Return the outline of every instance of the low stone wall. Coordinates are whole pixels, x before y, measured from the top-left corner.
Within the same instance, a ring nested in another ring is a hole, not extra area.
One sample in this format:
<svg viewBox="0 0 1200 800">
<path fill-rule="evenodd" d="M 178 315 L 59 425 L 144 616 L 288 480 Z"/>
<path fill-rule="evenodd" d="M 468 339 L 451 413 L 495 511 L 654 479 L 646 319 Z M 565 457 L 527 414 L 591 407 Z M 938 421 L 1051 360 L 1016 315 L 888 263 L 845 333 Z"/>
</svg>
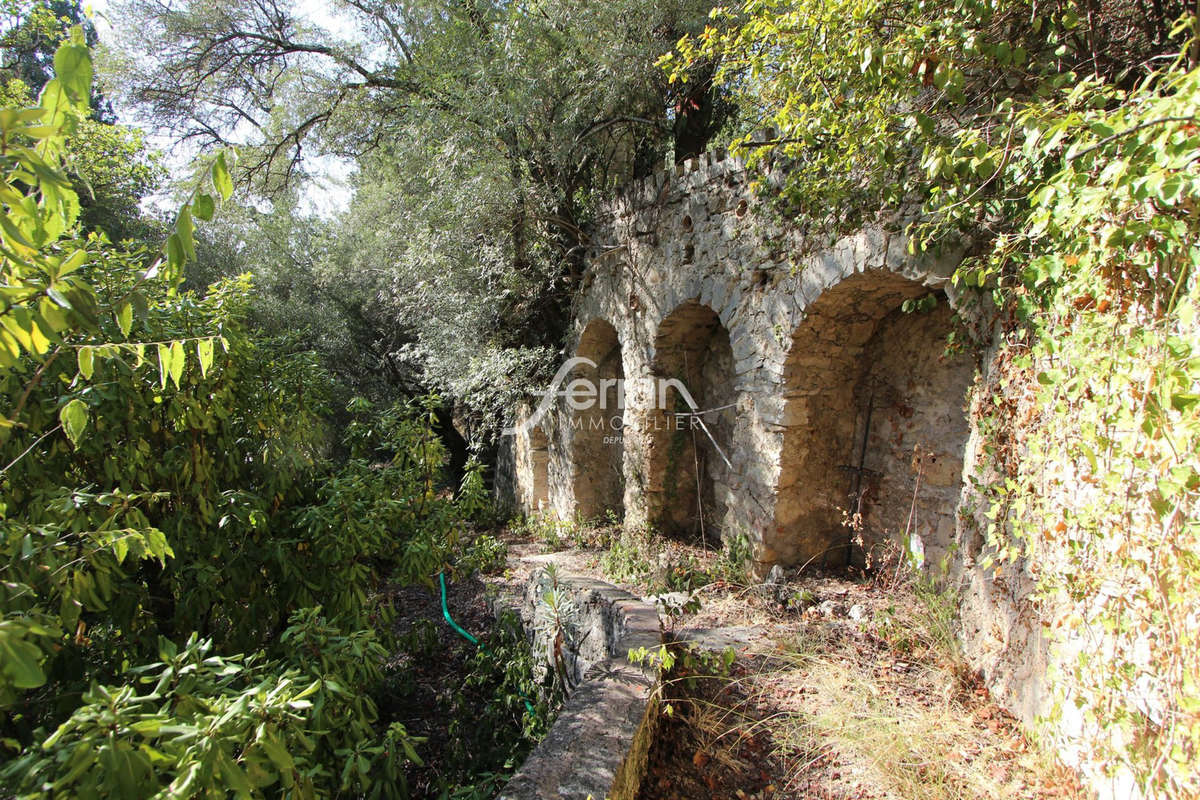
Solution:
<svg viewBox="0 0 1200 800">
<path fill-rule="evenodd" d="M 539 634 L 546 611 L 540 595 L 552 586 L 567 606 L 577 647 L 567 666 L 571 693 L 549 733 L 520 768 L 500 795 L 501 800 L 567 799 L 622 800 L 635 797 L 643 776 L 657 713 L 654 701 L 658 671 L 629 664 L 628 654 L 631 649 L 656 647 L 663 641 L 656 608 L 607 583 L 593 579 L 573 577 L 551 578 L 544 570 L 534 574 L 523 599 L 507 603 L 519 612 L 537 648 L 547 646 Z"/>
</svg>

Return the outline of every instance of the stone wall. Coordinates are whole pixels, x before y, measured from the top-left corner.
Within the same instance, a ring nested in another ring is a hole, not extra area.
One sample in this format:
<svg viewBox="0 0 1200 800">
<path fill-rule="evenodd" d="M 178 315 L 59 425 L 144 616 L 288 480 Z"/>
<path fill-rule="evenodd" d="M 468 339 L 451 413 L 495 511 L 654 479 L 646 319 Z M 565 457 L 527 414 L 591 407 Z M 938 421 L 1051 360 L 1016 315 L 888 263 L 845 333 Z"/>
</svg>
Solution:
<svg viewBox="0 0 1200 800">
<path fill-rule="evenodd" d="M 657 715 L 656 703 L 657 669 L 630 664 L 629 650 L 644 648 L 651 651 L 663 642 L 656 608 L 607 583 L 584 577 L 550 578 L 546 571 L 533 575 L 525 595 L 515 608 L 534 640 L 535 652 L 549 664 L 554 647 L 538 637 L 545 608 L 542 598 L 551 580 L 569 610 L 571 638 L 576 644 L 566 666 L 571 692 L 550 730 L 500 793 L 501 800 L 548 800 L 552 798 L 634 800 L 644 774 Z"/>
<path fill-rule="evenodd" d="M 695 540 L 744 535 L 752 542 L 757 569 L 846 558 L 844 517 L 860 495 L 869 538 L 917 530 L 934 551 L 951 545 L 954 497 L 963 446 L 963 403 L 973 369 L 967 360 L 941 360 L 952 292 L 946 281 L 955 264 L 910 257 L 902 237 L 879 224 L 825 247 L 815 247 L 798 224 L 777 217 L 749 186 L 750 177 L 739 160 L 712 153 L 634 185 L 603 211 L 593 233 L 592 261 L 576 306 L 568 356 L 604 357 L 599 377 L 624 377 L 623 409 L 579 412 L 563 401 L 537 423 L 549 435 L 548 505 L 560 516 L 592 516 L 612 507 L 631 524 L 649 523 Z M 942 301 L 931 315 L 897 314 L 903 301 L 937 293 Z M 936 464 L 917 487 L 912 456 L 917 443 L 933 451 Z M 603 420 L 603 436 L 580 432 L 580 418 Z M 869 434 L 867 463 L 860 464 L 863 436 Z M 526 445 L 519 435 L 512 444 L 518 456 Z M 872 426 L 867 432 L 866 410 L 873 401 Z"/>
<path fill-rule="evenodd" d="M 628 525 L 650 523 L 679 535 L 709 539 L 745 534 L 752 546 L 755 569 L 862 561 L 875 547 L 918 543 L 930 565 L 945 559 L 963 594 L 962 632 L 966 652 L 998 697 L 1028 725 L 1048 710 L 1047 674 L 1054 662 L 1042 626 L 1030 611 L 1031 580 L 1019 568 L 1000 579 L 980 566 L 983 544 L 969 477 L 977 473 L 980 440 L 966 413 L 972 387 L 988 380 L 989 362 L 946 351 L 959 298 L 948 280 L 957 258 L 930 260 L 909 255 L 903 236 L 880 224 L 823 246 L 815 246 L 798 222 L 780 218 L 750 185 L 745 165 L 716 153 L 643 181 L 614 200 L 597 222 L 591 264 L 573 314 L 574 326 L 566 357 L 596 350 L 590 342 L 603 330 L 609 374 L 625 377 L 623 403 L 617 412 L 605 409 L 612 429 L 603 454 L 571 432 L 569 413 L 561 402 L 538 423 L 547 432 L 548 504 L 559 515 L 588 514 L 600 506 L 588 493 L 613 497 L 616 484 L 598 476 L 597 465 L 622 465 L 623 512 Z M 685 386 L 703 414 L 680 418 L 675 412 L 690 411 L 677 386 Z M 937 300 L 932 310 L 904 312 L 904 305 L 922 298 Z M 519 437 L 508 444 L 519 454 L 526 446 Z"/>
<path fill-rule="evenodd" d="M 549 476 L 550 458 L 550 442 L 545 429 L 541 424 L 518 428 L 513 435 L 504 438 L 498 450 L 494 474 L 494 488 L 497 498 L 503 506 L 515 508 L 525 513 L 538 513 L 550 508 Z M 525 418 L 530 414 L 528 407 L 518 410 L 518 417 Z M 557 492 L 560 499 L 563 492 Z"/>
</svg>

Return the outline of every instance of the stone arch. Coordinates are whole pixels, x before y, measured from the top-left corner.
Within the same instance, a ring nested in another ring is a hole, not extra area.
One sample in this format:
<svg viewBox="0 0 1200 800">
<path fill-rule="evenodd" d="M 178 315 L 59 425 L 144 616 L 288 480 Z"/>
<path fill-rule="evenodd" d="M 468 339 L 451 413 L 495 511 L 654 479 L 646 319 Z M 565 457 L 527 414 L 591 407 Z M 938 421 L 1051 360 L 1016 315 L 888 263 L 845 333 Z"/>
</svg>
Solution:
<svg viewBox="0 0 1200 800">
<path fill-rule="evenodd" d="M 529 476 L 524 480 L 519 482 L 518 487 L 520 494 L 519 500 L 521 507 L 531 512 L 537 512 L 549 508 L 549 437 L 540 425 L 534 425 L 517 437 L 517 451 L 518 475 Z"/>
<path fill-rule="evenodd" d="M 737 395 L 734 383 L 734 362 L 729 333 L 713 309 L 693 300 L 676 307 L 659 325 L 654 341 L 652 413 L 649 421 L 650 439 L 648 494 L 650 517 L 667 533 L 713 544 L 719 540 L 729 505 L 730 468 L 724 461 L 731 449 Z M 703 415 L 694 417 L 681 388 L 685 388 Z"/>
<path fill-rule="evenodd" d="M 943 293 L 936 292 L 933 310 L 904 312 L 903 303 L 930 295 L 929 287 L 891 272 L 878 270 L 853 275 L 828 289 L 811 304 L 794 333 L 784 371 L 784 430 L 777 487 L 772 550 L 784 563 L 863 564 L 869 552 L 889 541 L 900 546 L 907 530 L 918 535 L 930 557 L 937 558 L 953 543 L 965 447 L 970 432 L 963 404 L 975 371 L 972 358 L 945 355 L 953 313 Z M 855 512 L 861 512 L 858 541 L 846 521 Z"/>
<path fill-rule="evenodd" d="M 621 345 L 615 328 L 604 319 L 594 318 L 584 327 L 576 351 L 576 356 L 586 358 L 595 363 L 596 367 L 580 366 L 573 371 L 572 379 L 584 379 L 596 394 L 580 408 L 569 408 L 570 455 L 572 474 L 572 487 L 576 513 L 586 519 L 595 519 L 612 512 L 619 517 L 623 515 L 624 477 L 623 470 L 624 450 L 623 446 L 624 370 Z"/>
</svg>

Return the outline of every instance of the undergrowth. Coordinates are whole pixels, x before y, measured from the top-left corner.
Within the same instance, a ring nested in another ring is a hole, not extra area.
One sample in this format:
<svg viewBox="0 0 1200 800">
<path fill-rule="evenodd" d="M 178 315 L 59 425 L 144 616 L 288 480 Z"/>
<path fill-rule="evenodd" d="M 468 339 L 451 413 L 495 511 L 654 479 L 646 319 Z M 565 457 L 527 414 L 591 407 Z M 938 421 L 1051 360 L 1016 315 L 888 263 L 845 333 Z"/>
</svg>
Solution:
<svg viewBox="0 0 1200 800">
<path fill-rule="evenodd" d="M 748 537 L 741 533 L 729 535 L 719 551 L 708 552 L 682 546 L 648 527 L 626 526 L 610 543 L 606 552 L 601 556 L 600 565 L 605 575 L 616 582 L 644 587 L 652 592 L 673 591 L 691 591 L 718 582 L 739 585 L 746 584 L 751 547 Z"/>
</svg>

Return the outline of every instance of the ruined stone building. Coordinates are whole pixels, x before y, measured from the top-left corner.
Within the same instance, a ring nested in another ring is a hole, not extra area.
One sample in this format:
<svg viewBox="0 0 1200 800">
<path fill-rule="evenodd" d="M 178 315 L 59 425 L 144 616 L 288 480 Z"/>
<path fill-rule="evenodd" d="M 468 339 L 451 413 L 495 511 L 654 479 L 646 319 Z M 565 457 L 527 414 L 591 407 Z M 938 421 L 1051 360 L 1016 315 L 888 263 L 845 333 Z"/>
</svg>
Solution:
<svg viewBox="0 0 1200 800">
<path fill-rule="evenodd" d="M 1020 575 L 1002 585 L 975 563 L 983 545 L 970 487 L 978 438 L 968 415 L 972 386 L 986 378 L 986 357 L 947 347 L 963 302 L 948 280 L 958 261 L 912 256 L 901 231 L 873 225 L 829 245 L 815 245 L 798 225 L 770 208 L 770 191 L 754 191 L 743 163 L 712 152 L 635 184 L 610 203 L 594 230 L 589 269 L 575 307 L 567 357 L 573 360 L 543 403 L 536 397 L 516 414 L 516 431 L 502 441 L 497 490 L 522 510 L 572 518 L 613 517 L 710 544 L 745 536 L 758 575 L 777 564 L 787 567 L 860 561 L 884 541 L 923 550 L 927 564 L 945 563 L 962 590 L 962 637 L 970 659 L 1009 708 L 1029 723 L 1045 709 L 1047 652 L 1039 623 L 1026 613 Z"/>
</svg>

